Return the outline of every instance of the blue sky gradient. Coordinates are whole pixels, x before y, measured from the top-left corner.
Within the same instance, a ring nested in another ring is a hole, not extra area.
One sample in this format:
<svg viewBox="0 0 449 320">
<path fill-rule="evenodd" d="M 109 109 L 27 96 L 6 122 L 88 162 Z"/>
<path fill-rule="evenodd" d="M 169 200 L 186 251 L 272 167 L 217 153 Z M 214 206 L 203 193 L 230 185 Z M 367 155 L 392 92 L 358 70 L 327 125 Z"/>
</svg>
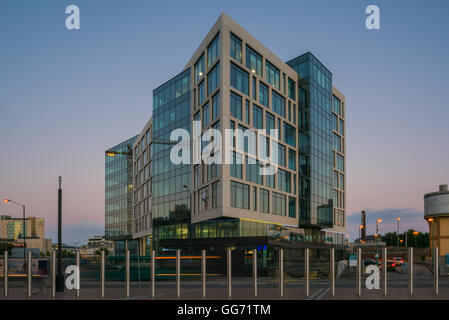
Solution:
<svg viewBox="0 0 449 320">
<path fill-rule="evenodd" d="M 370 217 L 384 215 L 393 219 L 400 215 L 405 225 L 425 231 L 427 227 L 422 217 L 424 193 L 436 190 L 439 184 L 449 183 L 448 106 L 447 100 L 449 65 L 448 59 L 449 1 L 443 1 L 274 1 L 78 1 L 22 1 L 2 0 L 0 4 L 0 160 L 0 197 L 8 197 L 27 204 L 28 215 L 46 217 L 48 234 L 56 240 L 57 176 L 63 175 L 64 199 L 64 226 L 78 231 L 64 233 L 64 242 L 78 242 L 102 231 L 104 220 L 104 150 L 139 133 L 151 114 L 152 90 L 181 71 L 221 12 L 225 12 L 285 61 L 310 50 L 333 73 L 334 85 L 347 96 L 347 198 L 348 230 L 352 237 L 356 236 L 360 210 L 367 209 Z M 71 4 L 79 5 L 81 13 L 81 30 L 69 31 L 65 29 L 65 7 Z M 365 7 L 371 4 L 379 5 L 382 30 L 366 30 L 365 25 Z M 0 204 L 0 214 L 20 215 L 20 209 L 7 204 Z M 384 231 L 395 229 L 385 222 Z M 92 225 L 83 232 L 78 226 Z"/>
</svg>

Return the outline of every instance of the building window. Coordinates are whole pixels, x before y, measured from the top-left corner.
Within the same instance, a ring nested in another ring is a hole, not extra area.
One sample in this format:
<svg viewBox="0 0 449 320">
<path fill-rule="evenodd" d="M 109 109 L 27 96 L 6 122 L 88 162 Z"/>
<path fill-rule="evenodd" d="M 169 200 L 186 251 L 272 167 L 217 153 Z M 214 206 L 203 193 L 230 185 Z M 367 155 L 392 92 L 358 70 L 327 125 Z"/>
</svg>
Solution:
<svg viewBox="0 0 449 320">
<path fill-rule="evenodd" d="M 279 169 L 278 172 L 278 190 L 291 193 L 291 173 L 281 169 Z"/>
<path fill-rule="evenodd" d="M 289 217 L 294 218 L 296 218 L 296 198 L 290 197 L 289 198 Z"/>
<path fill-rule="evenodd" d="M 269 106 L 268 95 L 268 86 L 267 86 L 261 82 L 259 82 L 260 86 L 259 87 L 259 102 L 265 106 L 267 107 Z"/>
<path fill-rule="evenodd" d="M 255 105 L 253 105 L 253 126 L 258 129 L 263 129 L 263 112 L 261 108 Z"/>
<path fill-rule="evenodd" d="M 334 131 L 338 131 L 337 128 L 338 130 L 337 126 L 338 128 L 338 117 L 334 114 L 332 114 L 332 128 Z"/>
<path fill-rule="evenodd" d="M 265 69 L 266 77 L 267 82 L 271 84 L 271 85 L 279 90 L 280 90 L 280 72 L 278 68 L 277 68 L 273 65 L 270 62 L 266 61 L 266 65 Z"/>
<path fill-rule="evenodd" d="M 246 44 L 246 67 L 250 69 L 252 73 L 254 73 L 260 76 L 262 76 L 262 56 L 260 55 L 250 47 Z"/>
<path fill-rule="evenodd" d="M 259 207 L 259 211 L 264 213 L 268 213 L 270 212 L 269 207 L 269 201 L 270 203 L 269 196 L 269 191 L 264 189 L 259 189 L 259 200 L 260 198 Z"/>
<path fill-rule="evenodd" d="M 231 32 L 230 43 L 230 53 L 231 57 L 238 61 L 238 62 L 242 62 L 242 41 L 234 35 Z"/>
<path fill-rule="evenodd" d="M 218 93 L 214 95 L 212 99 L 212 117 L 213 121 L 215 119 L 219 116 L 220 108 L 220 101 L 219 97 L 220 97 L 219 93 Z"/>
<path fill-rule="evenodd" d="M 342 190 L 344 190 L 344 177 L 341 173 L 339 176 L 339 188 Z"/>
<path fill-rule="evenodd" d="M 294 150 L 290 149 L 288 151 L 288 165 L 289 169 L 294 170 L 296 170 L 296 152 Z"/>
<path fill-rule="evenodd" d="M 342 151 L 341 146 L 341 140 L 340 136 L 339 136 L 336 134 L 333 135 L 334 141 L 334 149 L 340 152 Z"/>
<path fill-rule="evenodd" d="M 209 205 L 209 190 L 208 186 L 199 190 L 199 202 L 200 200 L 199 207 L 199 212 L 205 211 L 208 209 Z"/>
<path fill-rule="evenodd" d="M 336 157 L 337 161 L 336 168 L 342 172 L 344 172 L 344 159 L 341 155 L 337 154 Z"/>
<path fill-rule="evenodd" d="M 266 126 L 267 134 L 271 134 L 270 130 L 276 129 L 275 128 L 275 120 L 273 115 L 267 112 L 266 113 Z"/>
<path fill-rule="evenodd" d="M 205 99 L 205 82 L 203 81 L 199 84 L 198 89 L 198 106 L 201 106 Z"/>
<path fill-rule="evenodd" d="M 195 75 L 195 83 L 198 83 L 199 79 L 203 76 L 205 70 L 204 69 L 204 55 L 202 55 L 197 62 L 194 67 Z"/>
<path fill-rule="evenodd" d="M 218 63 L 212 70 L 209 74 L 208 77 L 208 96 L 218 87 L 219 83 L 219 76 L 220 64 Z"/>
<path fill-rule="evenodd" d="M 289 78 L 288 79 L 288 97 L 294 100 L 296 99 L 295 88 L 295 81 L 294 81 Z"/>
<path fill-rule="evenodd" d="M 285 122 L 283 123 L 284 133 L 284 141 L 291 146 L 295 147 L 296 145 L 296 129 Z"/>
<path fill-rule="evenodd" d="M 340 207 L 339 203 L 339 199 L 338 192 L 337 190 L 333 190 L 333 205 L 336 207 Z"/>
<path fill-rule="evenodd" d="M 286 149 L 284 145 L 278 144 L 278 164 L 285 167 L 286 165 L 286 157 L 285 152 L 286 154 Z"/>
<path fill-rule="evenodd" d="M 344 135 L 344 124 L 343 120 L 340 119 L 339 122 L 339 133 L 342 135 Z"/>
<path fill-rule="evenodd" d="M 218 199 L 220 192 L 220 185 L 218 181 L 212 184 L 212 208 L 218 208 L 219 206 Z"/>
<path fill-rule="evenodd" d="M 219 176 L 220 174 L 220 169 L 219 164 L 213 163 L 211 164 L 209 164 L 209 168 L 208 172 L 210 176 L 209 179 L 210 180 L 211 180 Z M 213 154 L 212 155 L 213 157 Z"/>
<path fill-rule="evenodd" d="M 337 97 L 333 96 L 333 111 L 339 115 L 341 115 L 340 105 L 341 103 L 339 99 Z"/>
<path fill-rule="evenodd" d="M 237 178 L 242 179 L 242 170 L 243 160 L 242 155 L 238 153 L 233 151 L 232 154 L 232 162 L 230 165 L 230 172 L 231 176 Z"/>
<path fill-rule="evenodd" d="M 266 186 L 271 188 L 275 188 L 275 175 L 273 174 L 269 175 L 265 175 Z"/>
<path fill-rule="evenodd" d="M 246 180 L 250 182 L 253 182 L 259 184 L 263 184 L 262 175 L 260 174 L 260 170 L 261 166 L 259 161 L 248 157 L 246 157 Z"/>
<path fill-rule="evenodd" d="M 284 216 L 286 215 L 286 196 L 275 192 L 272 192 L 272 204 L 273 208 L 272 213 L 277 215 Z"/>
<path fill-rule="evenodd" d="M 280 116 L 285 117 L 285 99 L 281 96 L 276 93 L 277 92 L 272 91 L 272 107 L 273 111 L 280 115 Z"/>
<path fill-rule="evenodd" d="M 242 120 L 242 97 L 236 94 L 231 91 L 230 98 L 230 107 L 231 115 L 235 118 L 241 120 Z"/>
<path fill-rule="evenodd" d="M 209 110 L 209 105 L 207 102 L 206 104 L 203 108 L 203 112 L 202 114 L 203 118 L 202 120 L 203 128 L 206 128 L 209 124 L 210 120 L 209 122 L 210 117 Z"/>
<path fill-rule="evenodd" d="M 244 209 L 248 209 L 249 211 L 249 186 L 245 184 L 233 181 L 230 181 L 230 203 L 231 207 Z"/>
<path fill-rule="evenodd" d="M 248 73 L 239 67 L 232 63 L 231 62 L 230 78 L 231 86 L 245 94 L 248 95 L 249 77 Z"/>
<path fill-rule="evenodd" d="M 208 56 L 208 68 L 216 61 L 219 56 L 220 52 L 220 38 L 218 34 L 211 43 L 208 48 L 207 54 Z"/>
</svg>

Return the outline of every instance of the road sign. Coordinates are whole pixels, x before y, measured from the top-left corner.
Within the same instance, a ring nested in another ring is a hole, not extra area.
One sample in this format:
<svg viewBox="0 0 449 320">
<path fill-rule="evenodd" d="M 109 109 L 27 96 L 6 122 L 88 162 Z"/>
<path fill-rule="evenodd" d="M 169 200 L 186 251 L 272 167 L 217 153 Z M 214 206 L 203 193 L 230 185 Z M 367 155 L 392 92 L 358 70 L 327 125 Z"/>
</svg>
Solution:
<svg viewBox="0 0 449 320">
<path fill-rule="evenodd" d="M 357 258 L 356 254 L 350 254 L 349 257 L 349 267 L 356 267 L 357 265 Z"/>
</svg>

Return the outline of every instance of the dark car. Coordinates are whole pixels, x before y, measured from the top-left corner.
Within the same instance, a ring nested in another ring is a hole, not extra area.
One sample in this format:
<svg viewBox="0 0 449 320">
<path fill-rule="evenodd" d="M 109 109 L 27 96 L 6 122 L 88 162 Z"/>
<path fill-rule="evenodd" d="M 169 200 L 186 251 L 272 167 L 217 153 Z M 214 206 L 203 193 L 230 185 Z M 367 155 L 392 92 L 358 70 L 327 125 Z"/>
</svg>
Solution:
<svg viewBox="0 0 449 320">
<path fill-rule="evenodd" d="M 363 259 L 362 263 L 364 267 L 371 265 L 377 265 L 376 261 L 372 259 L 366 258 L 364 259 Z"/>
</svg>

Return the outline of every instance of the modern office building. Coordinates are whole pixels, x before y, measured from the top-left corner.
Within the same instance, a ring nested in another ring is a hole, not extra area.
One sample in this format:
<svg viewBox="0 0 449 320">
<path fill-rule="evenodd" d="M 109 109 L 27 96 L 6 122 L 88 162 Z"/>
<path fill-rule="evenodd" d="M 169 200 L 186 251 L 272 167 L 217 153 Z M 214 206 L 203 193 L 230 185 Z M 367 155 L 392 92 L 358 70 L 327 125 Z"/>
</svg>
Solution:
<svg viewBox="0 0 449 320">
<path fill-rule="evenodd" d="M 424 217 L 427 221 L 429 225 L 430 252 L 432 252 L 433 248 L 438 247 L 440 256 L 446 256 L 449 252 L 449 194 L 448 185 L 440 185 L 438 191 L 429 193 L 424 195 Z"/>
<path fill-rule="evenodd" d="M 268 248 L 275 246 L 310 246 L 343 245 L 345 228 L 345 96 L 333 86 L 331 73 L 310 51 L 287 62 L 283 61 L 226 15 L 222 14 L 196 50 L 182 72 L 153 91 L 153 115 L 133 144 L 134 206 L 134 224 L 133 237 L 140 240 L 141 253 L 164 248 L 200 249 L 229 248 L 251 249 L 255 247 Z M 191 159 L 188 163 L 174 164 L 170 157 L 174 144 L 170 139 L 173 129 L 185 129 L 190 135 L 192 148 L 177 150 L 176 154 Z M 205 150 L 212 140 L 216 144 L 209 156 L 223 164 L 214 163 L 204 157 L 198 157 L 197 150 Z M 209 129 L 217 129 L 222 135 L 205 138 Z M 227 136 L 225 129 L 240 130 L 241 134 Z M 276 168 L 274 175 L 260 173 L 268 168 Z"/>
<path fill-rule="evenodd" d="M 122 256 L 126 247 L 133 251 L 137 250 L 136 241 L 132 241 L 132 206 L 133 186 L 132 163 L 132 146 L 137 136 L 135 136 L 105 151 L 105 239 L 114 241 L 114 254 Z"/>
</svg>

